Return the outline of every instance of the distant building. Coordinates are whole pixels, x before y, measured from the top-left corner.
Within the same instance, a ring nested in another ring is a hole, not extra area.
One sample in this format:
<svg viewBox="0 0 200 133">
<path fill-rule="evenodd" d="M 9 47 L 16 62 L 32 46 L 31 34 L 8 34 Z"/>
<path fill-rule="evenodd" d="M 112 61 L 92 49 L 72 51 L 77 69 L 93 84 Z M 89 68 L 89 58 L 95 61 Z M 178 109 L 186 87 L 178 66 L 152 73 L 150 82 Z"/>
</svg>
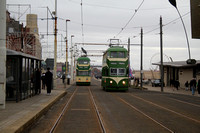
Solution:
<svg viewBox="0 0 200 133">
<path fill-rule="evenodd" d="M 179 81 L 180 83 L 180 87 L 183 88 L 184 88 L 184 85 L 187 80 L 189 83 L 192 78 L 196 78 L 197 80 L 200 79 L 200 60 L 198 60 L 197 59 L 196 64 L 187 64 L 186 61 L 167 62 L 163 62 L 164 72 L 164 81 L 165 85 L 170 86 L 170 82 L 175 81 Z M 160 67 L 160 63 L 153 63 L 153 65 L 159 65 Z"/>
</svg>

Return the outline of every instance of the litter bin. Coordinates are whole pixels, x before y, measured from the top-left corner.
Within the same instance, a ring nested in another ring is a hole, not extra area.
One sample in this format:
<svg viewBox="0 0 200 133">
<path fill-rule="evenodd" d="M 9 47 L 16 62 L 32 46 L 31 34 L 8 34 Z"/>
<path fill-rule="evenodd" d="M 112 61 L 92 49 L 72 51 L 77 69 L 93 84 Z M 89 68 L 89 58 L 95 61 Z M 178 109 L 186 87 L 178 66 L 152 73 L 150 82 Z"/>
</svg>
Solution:
<svg viewBox="0 0 200 133">
<path fill-rule="evenodd" d="M 67 84 L 70 85 L 70 80 L 71 76 L 69 75 L 67 75 Z"/>
<path fill-rule="evenodd" d="M 69 86 L 70 82 L 70 78 L 67 78 L 67 83 Z"/>
</svg>

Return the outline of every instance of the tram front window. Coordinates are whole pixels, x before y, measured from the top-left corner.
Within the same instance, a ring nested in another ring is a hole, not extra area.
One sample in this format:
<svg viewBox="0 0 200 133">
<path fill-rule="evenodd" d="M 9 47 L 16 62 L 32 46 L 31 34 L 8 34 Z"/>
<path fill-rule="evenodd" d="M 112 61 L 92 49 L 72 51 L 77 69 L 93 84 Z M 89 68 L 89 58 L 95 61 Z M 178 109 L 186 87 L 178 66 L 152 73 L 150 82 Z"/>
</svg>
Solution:
<svg viewBox="0 0 200 133">
<path fill-rule="evenodd" d="M 110 52 L 110 57 L 113 58 L 125 58 L 126 57 L 125 52 Z"/>
<path fill-rule="evenodd" d="M 110 69 L 111 71 L 110 70 L 111 75 L 117 75 L 117 68 L 112 68 Z"/>
<path fill-rule="evenodd" d="M 89 76 L 89 72 L 87 71 L 78 71 L 78 76 Z"/>
<path fill-rule="evenodd" d="M 118 52 L 118 58 L 125 58 L 125 52 Z"/>
<path fill-rule="evenodd" d="M 117 57 L 117 52 L 111 52 L 110 55 L 111 58 L 117 58 L 118 56 Z"/>
<path fill-rule="evenodd" d="M 125 75 L 126 70 L 123 68 L 119 68 L 118 71 L 118 75 Z"/>
<path fill-rule="evenodd" d="M 82 60 L 81 60 L 80 59 L 79 64 L 88 64 L 90 62 Z"/>
</svg>

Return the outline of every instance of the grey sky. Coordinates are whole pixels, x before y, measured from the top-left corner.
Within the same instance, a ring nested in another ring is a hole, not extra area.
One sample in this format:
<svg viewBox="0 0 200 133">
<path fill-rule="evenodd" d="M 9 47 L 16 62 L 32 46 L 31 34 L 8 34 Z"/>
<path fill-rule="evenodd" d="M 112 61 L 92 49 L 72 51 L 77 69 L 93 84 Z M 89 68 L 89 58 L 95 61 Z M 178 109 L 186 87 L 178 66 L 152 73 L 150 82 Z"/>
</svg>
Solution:
<svg viewBox="0 0 200 133">
<path fill-rule="evenodd" d="M 167 24 L 169 25 L 163 26 L 163 32 L 164 54 L 170 57 L 174 60 L 186 60 L 188 57 L 188 53 L 185 35 L 183 29 L 180 19 L 169 24 L 169 23 L 179 17 L 175 8 L 166 0 L 144 0 L 143 4 L 127 27 L 116 38 L 120 39 L 122 43 L 127 43 L 127 39 L 131 37 L 131 43 L 140 43 L 140 28 L 143 27 L 144 33 L 144 56 L 144 69 L 150 69 L 150 61 L 152 57 L 155 57 L 151 60 L 159 61 L 159 47 L 160 45 L 159 30 L 159 19 L 161 15 L 163 18 L 163 25 Z M 83 19 L 84 43 L 107 43 L 108 39 L 112 38 L 117 35 L 134 13 L 142 1 L 143 0 L 83 0 Z M 81 29 L 81 5 L 80 7 L 81 0 L 57 0 L 58 4 L 58 18 L 63 18 L 58 20 L 58 34 L 61 34 L 65 37 L 66 25 L 65 21 L 61 19 L 68 19 L 72 20 L 68 24 L 68 38 L 71 43 L 70 35 L 74 34 L 73 42 L 76 43 L 83 41 Z M 179 10 L 182 15 L 187 14 L 183 17 L 189 38 L 192 58 L 199 60 L 198 53 L 200 49 L 200 40 L 196 39 L 191 39 L 190 4 L 190 0 L 177 0 L 177 5 Z M 38 18 L 42 18 L 46 18 L 46 9 L 40 7 L 49 7 L 51 11 L 55 10 L 55 0 L 17 0 L 7 0 L 7 4 L 31 4 L 31 13 L 38 14 Z M 131 46 L 131 67 L 137 70 L 140 69 L 140 47 L 136 46 Z M 65 43 L 58 42 L 58 61 L 65 61 Z M 39 33 L 46 33 L 47 30 L 46 25 L 46 21 L 42 21 L 38 19 Z M 44 52 L 43 55 L 44 58 L 48 57 L 46 44 L 47 36 L 42 40 L 41 40 Z M 84 46 L 86 50 L 89 49 L 97 49 L 104 50 L 108 47 L 102 46 Z M 53 36 L 49 36 L 48 39 L 49 52 L 53 50 Z M 18 11 L 18 7 L 11 7 L 10 5 L 11 16 L 18 17 L 18 14 L 14 13 Z M 96 58 L 92 58 L 94 64 L 101 64 L 101 58 Z M 49 32 L 53 32 L 53 21 L 49 21 Z M 21 23 L 25 20 L 25 15 L 20 18 Z M 27 8 L 26 7 L 20 9 L 22 14 Z M 62 37 L 58 35 L 58 41 L 60 41 Z M 53 58 L 53 53 L 49 55 Z M 158 28 L 158 29 L 153 31 L 151 30 Z M 29 14 L 29 11 L 25 12 Z M 63 49 L 61 52 L 61 46 Z"/>
</svg>

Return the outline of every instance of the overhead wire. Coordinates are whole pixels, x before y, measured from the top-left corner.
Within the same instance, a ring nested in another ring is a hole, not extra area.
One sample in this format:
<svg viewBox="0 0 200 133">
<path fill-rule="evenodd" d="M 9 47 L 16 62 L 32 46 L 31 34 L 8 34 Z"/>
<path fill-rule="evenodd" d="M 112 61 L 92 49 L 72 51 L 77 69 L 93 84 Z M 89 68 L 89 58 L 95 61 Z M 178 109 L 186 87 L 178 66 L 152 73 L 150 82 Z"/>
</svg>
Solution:
<svg viewBox="0 0 200 133">
<path fill-rule="evenodd" d="M 114 38 L 118 36 L 120 33 L 121 35 L 121 33 L 127 26 L 131 21 L 138 11 L 143 4 L 144 2 L 144 0 L 143 0 L 135 11 L 134 13 L 125 25 L 119 32 L 118 34 L 114 36 Z"/>
<path fill-rule="evenodd" d="M 163 28 L 164 27 L 171 24 L 176 21 L 180 19 L 180 17 L 177 18 L 165 24 L 163 24 Z M 159 23 L 158 25 L 159 26 L 153 29 L 143 33 L 143 34 L 147 34 L 159 29 L 160 29 Z M 187 14 L 182 15 L 182 17 L 184 17 L 190 13 L 190 12 L 185 13 Z M 139 36 L 140 34 L 137 36 L 131 37 L 134 38 L 135 38 Z"/>
</svg>

